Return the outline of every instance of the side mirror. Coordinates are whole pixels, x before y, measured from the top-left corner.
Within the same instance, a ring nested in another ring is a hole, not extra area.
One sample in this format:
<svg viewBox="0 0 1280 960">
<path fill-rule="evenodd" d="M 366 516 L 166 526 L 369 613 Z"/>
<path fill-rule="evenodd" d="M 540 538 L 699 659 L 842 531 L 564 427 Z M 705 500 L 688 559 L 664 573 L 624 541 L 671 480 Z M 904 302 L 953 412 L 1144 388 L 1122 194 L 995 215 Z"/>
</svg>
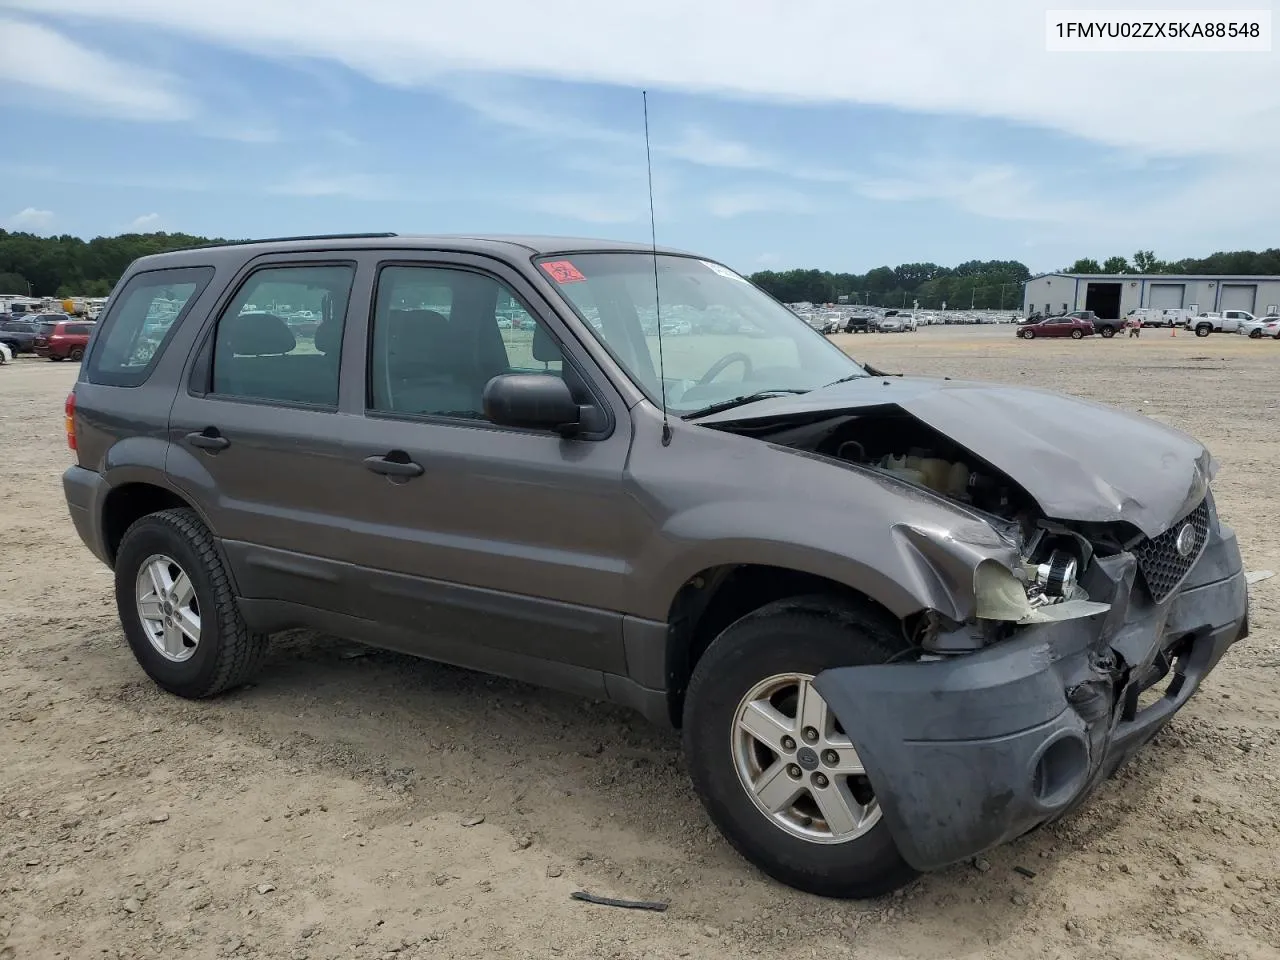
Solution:
<svg viewBox="0 0 1280 960">
<path fill-rule="evenodd" d="M 485 417 L 494 423 L 506 426 L 554 430 L 566 438 L 578 433 L 581 423 L 581 408 L 574 400 L 569 388 L 560 377 L 548 374 L 503 374 L 495 377 L 488 382 L 482 394 L 482 405 Z"/>
</svg>

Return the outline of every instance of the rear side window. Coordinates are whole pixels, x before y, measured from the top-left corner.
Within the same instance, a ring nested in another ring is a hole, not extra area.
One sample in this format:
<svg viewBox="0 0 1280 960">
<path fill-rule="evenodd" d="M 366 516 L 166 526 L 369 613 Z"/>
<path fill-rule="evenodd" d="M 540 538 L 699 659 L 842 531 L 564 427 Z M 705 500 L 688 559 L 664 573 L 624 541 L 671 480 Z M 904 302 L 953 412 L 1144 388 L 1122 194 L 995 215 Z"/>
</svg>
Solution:
<svg viewBox="0 0 1280 960">
<path fill-rule="evenodd" d="M 102 322 L 103 328 L 89 359 L 87 377 L 90 382 L 120 386 L 136 386 L 145 382 L 171 336 L 215 273 L 212 267 L 191 268 L 150 271 L 135 274 L 121 291 L 111 299 L 111 308 Z"/>
<path fill-rule="evenodd" d="M 68 335 L 89 335 L 92 329 L 90 325 L 84 324 L 72 324 L 65 327 L 65 333 Z"/>
<path fill-rule="evenodd" d="M 223 312 L 217 324 L 213 354 L 212 392 L 223 396 L 288 403 L 334 406 L 338 403 L 339 366 L 345 319 L 355 267 L 351 264 L 264 267 L 252 273 Z"/>
</svg>

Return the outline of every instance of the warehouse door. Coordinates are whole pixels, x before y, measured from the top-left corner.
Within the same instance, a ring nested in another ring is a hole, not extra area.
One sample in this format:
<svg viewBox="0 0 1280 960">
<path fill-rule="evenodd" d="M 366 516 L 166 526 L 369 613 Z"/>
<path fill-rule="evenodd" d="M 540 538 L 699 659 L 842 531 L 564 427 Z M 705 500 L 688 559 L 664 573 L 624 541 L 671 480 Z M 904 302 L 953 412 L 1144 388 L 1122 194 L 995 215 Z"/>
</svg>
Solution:
<svg viewBox="0 0 1280 960">
<path fill-rule="evenodd" d="M 1181 308 L 1184 304 L 1184 297 L 1185 285 L 1172 283 L 1153 283 L 1150 287 L 1148 306 L 1153 309 L 1160 310 L 1172 308 Z"/>
<path fill-rule="evenodd" d="M 1219 306 L 1220 311 L 1235 310 L 1242 310 L 1253 314 L 1255 305 L 1257 285 L 1233 284 L 1223 284 Z"/>
<path fill-rule="evenodd" d="M 1099 319 L 1118 319 L 1120 315 L 1120 308 L 1123 285 L 1118 282 L 1092 282 L 1087 284 L 1085 309 L 1093 311 Z"/>
</svg>

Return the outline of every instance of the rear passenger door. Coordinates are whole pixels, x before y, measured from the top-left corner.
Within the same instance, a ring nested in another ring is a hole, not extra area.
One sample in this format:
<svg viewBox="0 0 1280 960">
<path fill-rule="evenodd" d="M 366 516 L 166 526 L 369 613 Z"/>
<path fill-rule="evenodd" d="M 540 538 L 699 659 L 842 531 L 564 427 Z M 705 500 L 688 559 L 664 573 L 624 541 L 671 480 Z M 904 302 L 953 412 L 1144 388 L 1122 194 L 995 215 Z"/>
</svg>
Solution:
<svg viewBox="0 0 1280 960">
<path fill-rule="evenodd" d="M 340 562 L 347 558 L 344 533 L 352 484 L 365 478 L 338 422 L 341 352 L 357 270 L 355 260 L 292 260 L 255 262 L 220 303 L 189 368 L 171 411 L 167 470 L 172 480 L 203 509 L 224 547 L 241 595 L 250 600 L 282 601 L 341 613 L 349 604 Z"/>
<path fill-rule="evenodd" d="M 358 538 L 359 561 L 369 572 L 366 614 L 418 633 L 425 655 L 600 695 L 599 672 L 624 674 L 620 624 L 631 560 L 650 528 L 645 512 L 621 482 L 632 433 L 627 409 L 568 329 L 516 270 L 483 257 L 425 256 L 378 262 L 365 365 L 368 375 L 365 416 L 349 432 L 355 463 L 369 462 L 349 503 L 355 527 L 374 536 Z M 591 403 L 604 413 L 607 425 L 588 438 L 564 439 L 549 431 L 500 427 L 485 418 L 480 397 L 491 377 L 516 371 L 563 377 L 579 403 Z M 406 475 L 378 473 L 383 459 L 414 465 Z"/>
</svg>

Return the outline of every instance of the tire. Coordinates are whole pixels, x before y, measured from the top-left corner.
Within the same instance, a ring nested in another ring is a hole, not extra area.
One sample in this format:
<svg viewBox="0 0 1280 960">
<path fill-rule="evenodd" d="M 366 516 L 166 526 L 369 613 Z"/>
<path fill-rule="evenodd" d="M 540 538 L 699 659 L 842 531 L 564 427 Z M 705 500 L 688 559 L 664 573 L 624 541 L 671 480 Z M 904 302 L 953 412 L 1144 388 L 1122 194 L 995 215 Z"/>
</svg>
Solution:
<svg viewBox="0 0 1280 960">
<path fill-rule="evenodd" d="M 61 356 L 50 354 L 48 359 L 53 362 L 62 362 L 65 358 Z"/>
<path fill-rule="evenodd" d="M 742 782 L 736 745 L 738 711 L 746 695 L 769 678 L 792 673 L 813 676 L 830 667 L 884 663 L 902 647 L 899 625 L 874 611 L 815 596 L 774 602 L 730 625 L 711 645 L 697 663 L 685 699 L 682 737 L 693 783 L 711 819 L 740 854 L 772 878 L 803 891 L 827 897 L 868 898 L 883 895 L 910 882 L 918 873 L 903 860 L 882 817 L 847 841 L 821 843 L 795 834 L 762 810 Z M 869 784 L 856 782 L 857 795 L 870 800 Z M 812 804 L 812 792 L 804 802 Z"/>
<path fill-rule="evenodd" d="M 1249 331 L 1251 332 L 1247 335 L 1252 339 L 1260 339 L 1262 336 L 1261 330 L 1259 329 Z"/>
<path fill-rule="evenodd" d="M 79 362 L 83 359 L 84 351 L 82 347 L 74 347 L 69 354 L 69 359 L 75 362 Z"/>
<path fill-rule="evenodd" d="M 1208 324 L 1202 324 L 1195 327 L 1195 335 L 1198 337 L 1207 337 L 1212 331 L 1212 326 Z"/>
<path fill-rule="evenodd" d="M 1077 329 L 1072 331 L 1070 335 L 1072 339 L 1078 340 L 1083 338 L 1083 331 Z"/>
<path fill-rule="evenodd" d="M 1034 339 L 1035 335 L 1033 330 L 1028 329 L 1020 332 L 1020 335 L 1025 339 L 1030 340 Z"/>
<path fill-rule="evenodd" d="M 242 618 L 221 555 L 211 534 L 194 512 L 188 509 L 170 509 L 142 517 L 129 528 L 122 540 L 115 562 L 115 589 L 119 616 L 127 639 L 137 661 L 150 678 L 167 691 L 188 699 L 208 698 L 242 684 L 255 674 L 267 649 L 268 636 L 251 632 Z M 139 574 L 156 558 L 171 559 L 190 580 L 199 619 L 199 638 L 193 649 L 179 662 L 160 652 L 144 626 L 137 595 Z"/>
<path fill-rule="evenodd" d="M 1104 326 L 1098 331 L 1103 338 L 1109 339 L 1113 337 L 1116 332 L 1115 328 L 1108 326 Z"/>
</svg>

